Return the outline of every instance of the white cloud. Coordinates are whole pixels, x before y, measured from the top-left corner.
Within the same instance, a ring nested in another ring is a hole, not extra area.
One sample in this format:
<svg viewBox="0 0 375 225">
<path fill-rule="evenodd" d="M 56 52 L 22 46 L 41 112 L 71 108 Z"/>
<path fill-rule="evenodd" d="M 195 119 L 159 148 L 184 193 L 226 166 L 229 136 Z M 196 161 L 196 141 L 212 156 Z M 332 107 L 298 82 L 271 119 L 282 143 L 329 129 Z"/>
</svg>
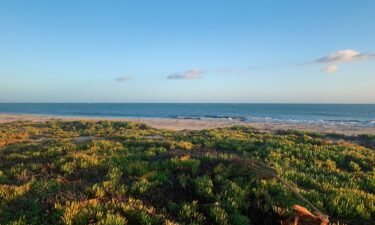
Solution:
<svg viewBox="0 0 375 225">
<path fill-rule="evenodd" d="M 357 51 L 348 49 L 346 50 L 342 50 L 331 53 L 329 55 L 325 56 L 322 57 L 314 61 L 317 63 L 326 63 L 343 62 L 358 61 L 362 61 L 366 60 L 373 59 L 375 58 L 375 54 L 373 53 L 361 53 Z"/>
<path fill-rule="evenodd" d="M 122 77 L 117 77 L 115 80 L 115 81 L 120 82 L 122 82 L 127 81 L 132 79 L 132 77 L 130 76 L 120 76 Z"/>
<path fill-rule="evenodd" d="M 194 70 L 189 70 L 182 73 L 174 73 L 167 76 L 167 79 L 187 79 L 189 80 L 202 78 L 204 73 L 205 73 L 204 71 L 196 69 L 192 69 Z"/>
<path fill-rule="evenodd" d="M 338 70 L 338 66 L 336 65 L 329 65 L 321 69 L 322 72 L 329 73 L 334 73 Z"/>
</svg>

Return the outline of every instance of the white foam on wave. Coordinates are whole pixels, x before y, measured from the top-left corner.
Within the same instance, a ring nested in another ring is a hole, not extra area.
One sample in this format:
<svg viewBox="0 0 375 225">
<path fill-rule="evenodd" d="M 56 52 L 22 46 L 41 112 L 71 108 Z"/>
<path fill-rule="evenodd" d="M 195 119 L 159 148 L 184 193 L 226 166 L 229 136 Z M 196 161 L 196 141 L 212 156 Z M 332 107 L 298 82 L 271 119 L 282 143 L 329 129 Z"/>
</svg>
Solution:
<svg viewBox="0 0 375 225">
<path fill-rule="evenodd" d="M 267 117 L 258 117 L 253 116 L 249 117 L 246 117 L 245 122 L 253 122 L 274 123 L 292 123 L 313 124 L 330 125 L 351 126 L 375 126 L 375 120 L 366 121 L 352 120 L 325 120 L 321 119 L 315 120 L 306 120 L 302 119 L 298 120 L 299 119 L 285 118 L 286 119 Z"/>
</svg>

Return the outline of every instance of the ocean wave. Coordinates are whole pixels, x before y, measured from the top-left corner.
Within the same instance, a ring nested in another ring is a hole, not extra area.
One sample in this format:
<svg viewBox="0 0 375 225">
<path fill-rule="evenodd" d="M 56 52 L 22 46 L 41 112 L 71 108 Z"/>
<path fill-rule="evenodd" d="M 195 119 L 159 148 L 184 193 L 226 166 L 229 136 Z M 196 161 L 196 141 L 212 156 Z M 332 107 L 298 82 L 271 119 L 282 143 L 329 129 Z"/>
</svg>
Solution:
<svg viewBox="0 0 375 225">
<path fill-rule="evenodd" d="M 262 117 L 247 117 L 245 121 L 248 122 L 253 122 L 274 123 L 297 123 L 312 124 L 333 125 L 337 125 L 350 126 L 348 125 L 355 126 L 375 126 L 375 120 L 362 121 L 358 120 L 341 120 L 329 119 L 325 120 L 321 119 L 314 120 L 300 119 L 282 118 Z"/>
<path fill-rule="evenodd" d="M 173 118 L 181 119 L 200 120 L 223 120 L 249 122 L 272 123 L 293 123 L 314 124 L 331 125 L 354 126 L 375 126 L 375 119 L 373 120 L 364 121 L 352 119 L 346 119 L 341 120 L 337 119 L 304 119 L 282 118 L 267 117 L 247 116 L 248 117 L 242 116 L 231 116 L 211 115 L 197 116 L 173 116 Z"/>
<path fill-rule="evenodd" d="M 203 116 L 176 116 L 173 118 L 181 119 L 185 119 L 202 120 L 238 120 L 245 121 L 246 119 L 245 117 L 233 116 L 223 116 L 209 115 L 205 115 Z"/>
</svg>

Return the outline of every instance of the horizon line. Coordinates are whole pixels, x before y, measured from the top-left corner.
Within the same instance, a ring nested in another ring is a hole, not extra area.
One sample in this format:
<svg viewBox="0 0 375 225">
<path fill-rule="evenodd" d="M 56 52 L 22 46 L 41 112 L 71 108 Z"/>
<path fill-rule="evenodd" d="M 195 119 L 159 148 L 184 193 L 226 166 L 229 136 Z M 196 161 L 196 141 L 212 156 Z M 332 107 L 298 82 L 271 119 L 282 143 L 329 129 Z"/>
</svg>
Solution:
<svg viewBox="0 0 375 225">
<path fill-rule="evenodd" d="M 303 104 L 318 105 L 318 104 L 325 105 L 375 105 L 375 103 L 343 103 L 327 102 L 329 103 L 321 102 L 0 102 L 0 104 L 299 104 Z"/>
</svg>

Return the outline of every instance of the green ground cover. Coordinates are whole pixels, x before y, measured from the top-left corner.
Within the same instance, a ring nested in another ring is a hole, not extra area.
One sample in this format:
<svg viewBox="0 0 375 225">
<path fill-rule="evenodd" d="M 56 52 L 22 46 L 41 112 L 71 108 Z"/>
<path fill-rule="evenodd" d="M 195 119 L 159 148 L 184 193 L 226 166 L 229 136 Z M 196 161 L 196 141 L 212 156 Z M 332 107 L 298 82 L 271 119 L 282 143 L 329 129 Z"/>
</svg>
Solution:
<svg viewBox="0 0 375 225">
<path fill-rule="evenodd" d="M 373 148 L 375 137 L 370 135 L 351 137 L 292 131 L 284 131 L 273 134 L 260 132 L 248 127 L 237 127 L 197 131 L 182 131 L 178 132 L 154 129 L 142 124 L 109 121 L 93 122 L 80 121 L 72 122 L 53 121 L 42 123 L 20 122 L 0 124 L 0 224 L 198 224 L 239 224 L 278 224 L 279 219 L 291 213 L 290 207 L 295 204 L 307 206 L 275 179 L 260 178 L 228 159 L 234 155 L 241 158 L 257 159 L 275 168 L 282 178 L 296 188 L 322 211 L 331 216 L 331 221 L 337 224 L 374 224 L 375 210 L 375 152 Z"/>
</svg>

